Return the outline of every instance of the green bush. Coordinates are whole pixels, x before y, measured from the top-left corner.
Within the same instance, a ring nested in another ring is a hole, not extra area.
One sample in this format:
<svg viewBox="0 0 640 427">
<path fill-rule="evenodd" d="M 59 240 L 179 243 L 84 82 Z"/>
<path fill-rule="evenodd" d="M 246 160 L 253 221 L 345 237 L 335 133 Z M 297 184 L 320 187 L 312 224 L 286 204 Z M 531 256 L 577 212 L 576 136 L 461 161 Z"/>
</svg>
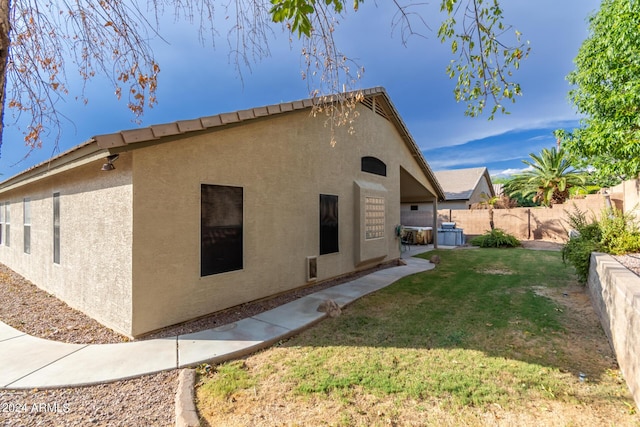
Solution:
<svg viewBox="0 0 640 427">
<path fill-rule="evenodd" d="M 592 252 L 599 251 L 601 250 L 598 242 L 593 240 L 587 239 L 580 236 L 571 238 L 562 248 L 562 259 L 565 264 L 569 263 L 573 265 L 576 271 L 578 278 L 582 283 L 586 283 L 588 277 L 590 262 L 590 256 Z"/>
<path fill-rule="evenodd" d="M 590 258 L 590 254 L 595 251 L 603 252 L 616 255 L 640 252 L 640 233 L 634 217 L 615 208 L 603 210 L 600 222 L 594 219 L 588 220 L 585 213 L 574 206 L 574 213 L 568 213 L 567 221 L 572 229 L 577 231 L 578 235 L 571 238 L 564 246 L 562 250 L 563 262 L 572 264 L 575 268 L 580 281 L 586 283 L 588 277 Z"/>
<path fill-rule="evenodd" d="M 482 235 L 477 236 L 470 240 L 471 245 L 485 248 L 492 247 L 494 248 L 499 247 L 515 247 L 520 246 L 520 241 L 512 235 L 506 233 L 500 229 L 494 229 Z"/>
<path fill-rule="evenodd" d="M 617 209 L 612 209 L 603 213 L 601 221 L 600 219 L 601 238 L 600 242 L 604 252 L 616 255 L 631 253 L 635 253 L 640 251 L 640 233 L 634 217 Z"/>
</svg>

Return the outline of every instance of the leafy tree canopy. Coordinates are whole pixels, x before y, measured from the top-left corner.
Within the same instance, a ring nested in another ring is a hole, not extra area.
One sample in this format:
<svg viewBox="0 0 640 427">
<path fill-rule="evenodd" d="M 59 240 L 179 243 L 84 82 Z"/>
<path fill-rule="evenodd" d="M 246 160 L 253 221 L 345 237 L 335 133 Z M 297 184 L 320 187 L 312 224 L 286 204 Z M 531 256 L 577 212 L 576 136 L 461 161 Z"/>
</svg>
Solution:
<svg viewBox="0 0 640 427">
<path fill-rule="evenodd" d="M 575 86 L 568 95 L 579 112 L 585 116 L 580 127 L 572 132 L 557 131 L 556 135 L 569 153 L 580 161 L 580 167 L 592 166 L 600 182 L 633 178 L 640 172 L 640 0 L 603 0 L 599 11 L 590 18 L 590 34 L 581 47 L 575 60 L 576 69 L 568 75 L 569 82 Z"/>
</svg>

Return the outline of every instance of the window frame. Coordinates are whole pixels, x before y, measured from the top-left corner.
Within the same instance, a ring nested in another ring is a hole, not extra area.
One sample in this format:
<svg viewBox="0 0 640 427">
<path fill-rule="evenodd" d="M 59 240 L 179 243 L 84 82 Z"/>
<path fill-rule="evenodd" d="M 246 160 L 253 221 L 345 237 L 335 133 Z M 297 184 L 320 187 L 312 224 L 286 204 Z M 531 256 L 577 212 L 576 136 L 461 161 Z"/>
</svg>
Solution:
<svg viewBox="0 0 640 427">
<path fill-rule="evenodd" d="M 326 255 L 339 252 L 339 196 L 328 194 L 320 194 L 319 201 L 319 255 Z"/>
<path fill-rule="evenodd" d="M 31 253 L 31 200 L 28 196 L 23 199 L 23 251 L 26 255 Z"/>
<path fill-rule="evenodd" d="M 53 264 L 60 264 L 60 252 L 61 254 L 60 245 L 60 192 L 54 192 L 52 196 L 52 206 L 53 222 L 52 226 L 53 230 Z"/>
<path fill-rule="evenodd" d="M 0 202 L 0 245 L 4 244 L 5 232 L 4 234 L 5 220 L 5 215 L 4 202 Z"/>
<path fill-rule="evenodd" d="M 371 156 L 362 156 L 361 159 L 361 171 L 385 177 L 387 176 L 387 164 L 378 158 Z"/>
<path fill-rule="evenodd" d="M 11 214 L 10 216 L 11 208 L 11 202 L 7 201 L 8 202 L 5 202 L 3 207 L 5 211 L 5 239 L 4 243 L 6 247 L 10 247 L 11 236 L 10 232 L 11 226 L 10 228 Z"/>
<path fill-rule="evenodd" d="M 244 188 L 239 186 L 222 185 L 201 183 L 200 198 L 201 215 L 200 232 L 200 277 L 202 278 L 224 273 L 243 270 L 244 266 Z M 219 197 L 228 197 L 216 205 L 215 200 L 209 199 L 212 195 Z M 209 225 L 213 221 L 219 221 L 221 225 Z M 240 209 L 234 212 L 233 208 Z M 216 215 L 220 218 L 211 218 Z M 212 203 L 214 207 L 209 207 Z"/>
<path fill-rule="evenodd" d="M 365 222 L 365 240 L 371 240 L 380 239 L 385 237 L 386 219 L 386 201 L 384 197 L 378 196 L 365 196 L 364 200 Z"/>
</svg>

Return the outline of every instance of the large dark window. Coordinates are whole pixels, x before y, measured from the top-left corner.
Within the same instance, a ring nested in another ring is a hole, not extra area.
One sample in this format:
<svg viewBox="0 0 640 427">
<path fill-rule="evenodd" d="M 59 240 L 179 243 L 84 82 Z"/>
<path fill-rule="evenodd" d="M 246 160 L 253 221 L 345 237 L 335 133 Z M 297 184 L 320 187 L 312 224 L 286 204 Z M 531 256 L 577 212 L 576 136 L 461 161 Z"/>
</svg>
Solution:
<svg viewBox="0 0 640 427">
<path fill-rule="evenodd" d="M 361 158 L 361 169 L 362 171 L 383 176 L 387 176 L 386 164 L 378 158 L 367 156 Z"/>
<path fill-rule="evenodd" d="M 231 271 L 243 269 L 243 187 L 236 187 L 202 184 L 201 189 L 201 277 Z"/>
<path fill-rule="evenodd" d="M 338 228 L 338 196 L 320 194 L 320 255 L 338 252 L 339 248 L 338 243 L 339 239 Z"/>
<path fill-rule="evenodd" d="M 60 193 L 57 192 L 53 194 L 53 262 L 60 265 Z"/>
</svg>

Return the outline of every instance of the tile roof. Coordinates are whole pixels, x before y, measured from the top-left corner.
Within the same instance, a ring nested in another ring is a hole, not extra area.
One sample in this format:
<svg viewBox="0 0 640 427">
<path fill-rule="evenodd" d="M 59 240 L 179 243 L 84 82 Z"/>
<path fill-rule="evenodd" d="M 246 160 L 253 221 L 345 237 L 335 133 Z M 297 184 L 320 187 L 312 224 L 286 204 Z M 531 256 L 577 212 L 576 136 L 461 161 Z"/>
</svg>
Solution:
<svg viewBox="0 0 640 427">
<path fill-rule="evenodd" d="M 31 181 L 49 174 L 51 170 L 66 165 L 82 156 L 93 158 L 96 153 L 101 153 L 105 157 L 110 154 L 129 150 L 146 145 L 141 143 L 160 143 L 164 138 L 181 136 L 193 132 L 200 132 L 253 120 L 264 117 L 312 108 L 331 97 L 312 98 L 208 116 L 190 120 L 184 120 L 95 136 L 83 143 L 51 159 L 24 171 L 0 183 L 0 191 L 17 186 L 25 180 Z M 355 92 L 344 94 L 349 96 L 360 92 L 364 97 L 362 103 L 390 121 L 394 124 L 417 162 L 436 190 L 438 199 L 444 199 L 444 193 L 436 178 L 384 88 L 374 87 Z M 383 99 L 382 103 L 375 103 L 372 99 Z"/>
<path fill-rule="evenodd" d="M 468 200 L 472 197 L 473 192 L 484 176 L 490 189 L 493 193 L 493 189 L 488 171 L 486 167 L 473 168 L 437 171 L 435 174 L 445 193 L 445 200 Z"/>
</svg>

